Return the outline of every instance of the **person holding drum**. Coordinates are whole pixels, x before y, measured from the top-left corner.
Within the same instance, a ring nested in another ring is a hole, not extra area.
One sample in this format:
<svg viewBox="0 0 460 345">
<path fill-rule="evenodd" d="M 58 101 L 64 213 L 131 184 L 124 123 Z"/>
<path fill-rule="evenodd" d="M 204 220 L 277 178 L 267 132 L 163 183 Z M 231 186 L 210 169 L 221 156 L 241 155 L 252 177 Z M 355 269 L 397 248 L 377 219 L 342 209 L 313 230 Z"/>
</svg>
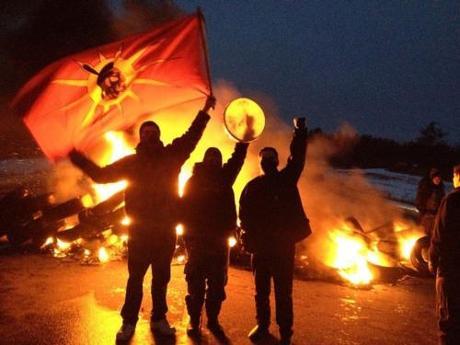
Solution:
<svg viewBox="0 0 460 345">
<path fill-rule="evenodd" d="M 265 121 L 260 108 L 254 108 L 255 102 L 244 98 L 240 98 L 230 103 L 227 107 L 224 114 L 224 121 L 228 133 L 237 141 L 230 159 L 222 165 L 222 155 L 219 149 L 215 147 L 211 147 L 206 150 L 203 160 L 195 164 L 193 174 L 185 186 L 182 202 L 182 210 L 184 230 L 184 238 L 188 256 L 188 260 L 185 267 L 185 272 L 188 289 L 186 304 L 190 319 L 187 334 L 193 338 L 201 338 L 201 317 L 203 304 L 205 306 L 208 329 L 220 340 L 225 342 L 226 336 L 218 320 L 222 302 L 226 299 L 225 288 L 227 280 L 229 249 L 229 237 L 234 234 L 237 226 L 237 218 L 234 194 L 232 187 L 244 163 L 249 143 L 261 134 Z M 255 114 L 254 109 L 259 110 Z"/>
<path fill-rule="evenodd" d="M 207 328 L 219 339 L 227 338 L 219 323 L 218 318 L 222 303 L 226 299 L 225 288 L 227 277 L 229 248 L 228 239 L 235 232 L 237 219 L 234 195 L 232 187 L 242 167 L 247 153 L 248 143 L 239 143 L 235 145 L 234 152 L 229 160 L 222 166 L 222 155 L 219 149 L 212 147 L 207 149 L 202 162 L 195 164 L 193 174 L 185 186 L 183 197 L 183 212 L 184 238 L 188 256 L 188 260 L 185 267 L 185 272 L 188 289 L 186 300 L 187 309 L 190 317 L 190 322 L 186 333 L 193 338 L 199 338 L 201 334 L 200 324 L 202 307 L 204 303 L 207 317 Z"/>
</svg>

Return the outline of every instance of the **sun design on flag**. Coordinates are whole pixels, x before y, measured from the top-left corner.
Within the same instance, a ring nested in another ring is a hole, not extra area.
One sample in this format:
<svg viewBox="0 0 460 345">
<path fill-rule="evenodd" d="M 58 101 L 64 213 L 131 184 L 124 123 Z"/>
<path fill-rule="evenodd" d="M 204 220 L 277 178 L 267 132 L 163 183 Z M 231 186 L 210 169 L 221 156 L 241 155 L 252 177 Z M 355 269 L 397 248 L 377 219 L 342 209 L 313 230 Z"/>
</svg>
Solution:
<svg viewBox="0 0 460 345">
<path fill-rule="evenodd" d="M 52 81 L 52 83 L 63 85 L 79 87 L 86 87 L 88 92 L 75 101 L 65 106 L 62 110 L 68 110 L 78 105 L 81 101 L 89 96 L 92 102 L 88 110 L 86 111 L 82 121 L 82 126 L 86 127 L 103 118 L 111 109 L 115 107 L 123 114 L 123 102 L 129 98 L 140 101 L 139 97 L 134 91 L 132 86 L 138 84 L 158 86 L 172 86 L 169 83 L 153 79 L 139 78 L 137 76 L 152 65 L 162 63 L 172 59 L 161 59 L 150 62 L 137 68 L 134 67 L 136 63 L 143 55 L 147 48 L 142 49 L 127 58 L 121 58 L 122 48 L 120 48 L 113 58 L 108 58 L 99 52 L 99 62 L 93 66 L 89 64 L 78 61 L 77 62 L 85 71 L 89 72 L 87 79 L 57 79 Z"/>
</svg>

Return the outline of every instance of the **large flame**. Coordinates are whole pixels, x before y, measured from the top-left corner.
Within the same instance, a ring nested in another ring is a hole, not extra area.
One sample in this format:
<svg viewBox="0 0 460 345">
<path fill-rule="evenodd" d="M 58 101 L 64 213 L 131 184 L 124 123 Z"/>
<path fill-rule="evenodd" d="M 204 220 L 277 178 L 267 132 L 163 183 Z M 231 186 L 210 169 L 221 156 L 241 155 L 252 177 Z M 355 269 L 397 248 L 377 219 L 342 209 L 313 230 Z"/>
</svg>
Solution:
<svg viewBox="0 0 460 345">
<path fill-rule="evenodd" d="M 328 259 L 328 265 L 337 269 L 341 277 L 354 285 L 367 285 L 372 281 L 373 275 L 368 264 L 368 260 L 370 252 L 366 243 L 362 238 L 351 234 L 346 230 L 338 229 L 334 229 L 329 232 L 329 236 L 331 241 L 330 247 L 330 251 Z"/>
<path fill-rule="evenodd" d="M 424 236 L 424 233 L 422 229 L 416 227 L 410 226 L 402 222 L 398 222 L 394 224 L 394 228 L 395 234 L 398 240 L 400 253 L 401 258 L 406 261 L 410 260 L 411 253 L 416 242 L 420 238 Z"/>
<path fill-rule="evenodd" d="M 381 264 L 385 265 L 383 255 L 373 241 L 377 236 L 370 238 L 347 227 L 346 223 L 335 218 L 352 214 L 361 221 L 365 229 L 372 229 L 380 224 L 397 219 L 399 212 L 393 212 L 394 208 L 359 175 L 344 176 L 335 173 L 322 158 L 335 151 L 322 139 L 309 143 L 307 164 L 303 178 L 298 183 L 303 202 L 314 229 L 313 237 L 321 238 L 322 242 L 314 253 L 307 253 L 320 259 L 322 263 L 334 268 L 344 280 L 355 286 L 368 285 L 377 278 L 371 264 Z M 223 113 L 223 104 L 240 95 L 226 87 L 222 90 L 215 90 L 220 102 L 196 148 L 183 166 L 178 179 L 178 195 L 182 195 L 187 181 L 192 174 L 194 163 L 202 160 L 205 150 L 211 146 L 218 147 L 222 152 L 224 162 L 231 156 L 235 143 L 225 132 L 222 118 L 218 115 Z M 259 174 L 259 161 L 257 153 L 263 146 L 273 146 L 280 150 L 280 167 L 284 166 L 288 156 L 289 142 L 292 132 L 284 123 L 271 116 L 264 133 L 257 142 L 251 143 L 247 159 L 234 185 L 236 200 L 248 181 Z M 174 109 L 166 109 L 151 115 L 161 128 L 161 140 L 167 145 L 185 132 L 192 122 L 197 110 L 202 106 L 204 99 L 191 103 L 184 104 Z M 90 152 L 98 165 L 104 166 L 134 152 L 134 135 L 122 132 L 109 132 L 103 137 L 104 151 Z M 94 185 L 95 197 L 91 200 L 93 205 L 106 199 L 118 191 L 126 188 L 126 180 L 113 184 Z M 419 234 L 409 235 L 411 231 L 398 231 L 395 227 L 396 244 L 401 251 L 400 256 L 407 259 L 412 246 Z M 102 243 L 107 250 L 109 256 L 115 255 L 118 244 Z M 91 248 L 90 257 L 98 257 L 98 250 Z M 188 230 L 178 226 L 177 231 L 179 235 Z M 118 242 L 126 245 L 127 239 L 120 237 Z M 229 246 L 237 244 L 233 238 L 229 240 Z M 122 224 L 129 225 L 127 217 Z M 333 220 L 330 225 L 326 219 Z M 85 206 L 92 206 L 86 201 Z M 100 153 L 96 158 L 95 153 Z"/>
<path fill-rule="evenodd" d="M 107 144 L 107 148 L 104 152 L 103 156 L 100 158 L 98 163 L 102 166 L 110 164 L 126 156 L 135 153 L 134 149 L 126 140 L 122 132 L 109 131 L 103 136 Z M 96 195 L 96 200 L 93 200 L 95 204 L 105 200 L 109 198 L 116 193 L 126 188 L 128 182 L 124 180 L 113 183 L 103 184 L 94 184 L 93 188 Z"/>
</svg>

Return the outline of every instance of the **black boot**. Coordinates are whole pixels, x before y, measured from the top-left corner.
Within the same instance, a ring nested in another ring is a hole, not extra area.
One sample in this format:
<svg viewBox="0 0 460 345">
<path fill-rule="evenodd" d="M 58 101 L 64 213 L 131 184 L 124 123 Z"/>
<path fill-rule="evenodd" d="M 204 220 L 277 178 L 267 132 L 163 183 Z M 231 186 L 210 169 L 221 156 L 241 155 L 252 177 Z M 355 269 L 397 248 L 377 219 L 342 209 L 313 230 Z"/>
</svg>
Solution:
<svg viewBox="0 0 460 345">
<path fill-rule="evenodd" d="M 187 329 L 187 335 L 192 338 L 197 339 L 201 338 L 201 307 L 194 305 L 190 297 L 191 296 L 186 296 L 186 304 L 188 313 L 190 317 L 190 321 L 188 326 Z"/>
<path fill-rule="evenodd" d="M 291 345 L 291 340 L 293 333 L 293 331 L 291 327 L 285 327 L 281 328 L 280 326 L 280 340 L 279 344 L 282 345 Z"/>
<path fill-rule="evenodd" d="M 220 311 L 222 302 L 212 302 L 206 301 L 205 307 L 208 321 L 207 323 L 207 327 L 212 334 L 222 343 L 227 343 L 229 339 L 227 337 L 224 330 L 220 324 L 218 320 L 218 316 Z"/>
<path fill-rule="evenodd" d="M 292 344 L 291 339 L 291 337 L 284 337 L 282 336 L 279 342 L 279 345 L 290 345 Z"/>
<path fill-rule="evenodd" d="M 268 326 L 257 325 L 249 332 L 248 337 L 251 341 L 251 342 L 256 343 L 260 342 L 265 339 L 269 337 L 270 335 Z"/>
<path fill-rule="evenodd" d="M 191 319 L 188 325 L 187 330 L 187 334 L 190 338 L 195 339 L 200 339 L 202 335 L 201 332 L 200 321 L 198 320 L 193 320 Z"/>
</svg>

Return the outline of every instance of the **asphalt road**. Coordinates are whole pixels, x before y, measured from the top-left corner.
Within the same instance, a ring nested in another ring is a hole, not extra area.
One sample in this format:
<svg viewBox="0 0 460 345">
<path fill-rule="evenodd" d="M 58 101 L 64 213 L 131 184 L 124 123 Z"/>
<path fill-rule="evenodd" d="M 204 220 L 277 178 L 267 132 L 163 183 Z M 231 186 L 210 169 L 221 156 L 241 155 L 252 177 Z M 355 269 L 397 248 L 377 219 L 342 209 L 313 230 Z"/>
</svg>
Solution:
<svg viewBox="0 0 460 345">
<path fill-rule="evenodd" d="M 113 262 L 100 266 L 82 266 L 76 262 L 65 262 L 52 258 L 39 255 L 2 255 L 0 259 L 0 344 L 30 345 L 59 344 L 74 345 L 78 344 L 97 345 L 114 344 L 116 332 L 121 324 L 119 313 L 124 297 L 127 270 L 125 262 Z M 436 321 L 434 311 L 434 281 L 410 278 L 395 285 L 377 285 L 369 290 L 359 290 L 331 283 L 316 281 L 294 281 L 294 302 L 295 326 L 294 343 L 298 345 L 353 345 L 357 344 L 370 345 L 436 345 Z M 247 333 L 254 325 L 253 283 L 251 272 L 230 268 L 226 300 L 221 315 L 221 322 L 233 344 L 249 344 Z M 149 292 L 150 284 L 150 273 L 146 278 L 144 286 L 144 298 L 140 320 L 131 344 L 192 344 L 184 332 L 188 321 L 184 300 L 186 288 L 183 273 L 183 266 L 174 266 L 168 294 L 169 308 L 168 318 L 177 328 L 177 337 L 173 342 L 154 338 L 150 331 L 148 322 L 151 305 Z M 206 332 L 203 344 L 217 344 L 216 340 Z M 277 327 L 273 321 L 271 328 L 273 335 L 278 336 Z"/>
</svg>

